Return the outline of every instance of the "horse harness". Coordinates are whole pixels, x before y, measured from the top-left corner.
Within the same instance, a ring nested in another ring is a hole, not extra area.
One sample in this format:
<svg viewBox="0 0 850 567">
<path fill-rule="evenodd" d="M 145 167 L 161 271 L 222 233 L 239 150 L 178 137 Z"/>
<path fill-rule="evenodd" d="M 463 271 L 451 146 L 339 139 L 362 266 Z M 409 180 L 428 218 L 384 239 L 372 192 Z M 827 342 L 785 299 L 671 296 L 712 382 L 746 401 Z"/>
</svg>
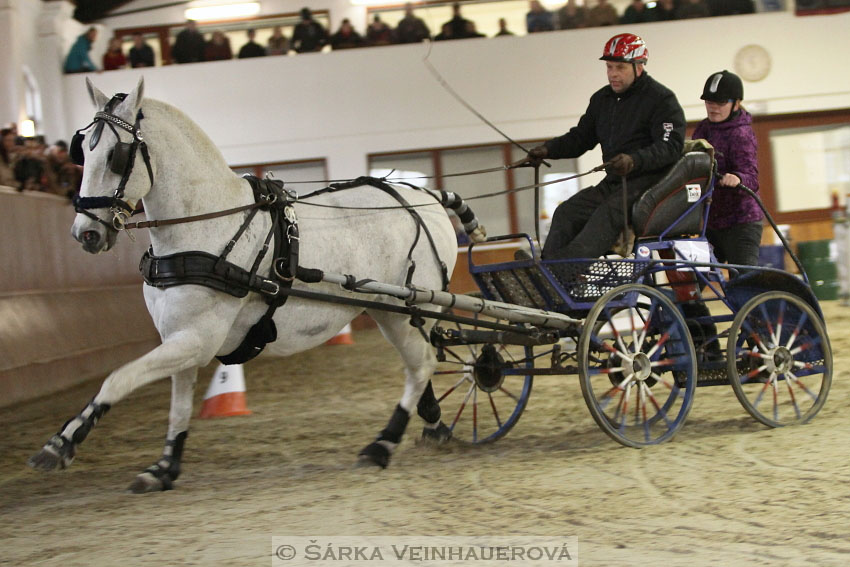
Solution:
<svg viewBox="0 0 850 567">
<path fill-rule="evenodd" d="M 201 285 L 242 299 L 250 292 L 259 293 L 268 305 L 266 312 L 250 329 L 238 348 L 229 354 L 217 357 L 223 364 L 237 364 L 245 362 L 259 355 L 268 343 L 277 339 L 277 332 L 273 317 L 276 309 L 285 303 L 289 295 L 287 291 L 296 277 L 307 283 L 319 283 L 323 277 L 322 270 L 305 268 L 298 265 L 299 245 L 298 224 L 294 206 L 298 198 L 296 194 L 285 189 L 283 181 L 274 179 L 262 179 L 247 174 L 243 176 L 251 186 L 255 203 L 224 211 L 191 217 L 127 224 L 127 220 L 133 213 L 133 207 L 124 200 L 124 191 L 134 166 L 137 152 L 141 151 L 152 186 L 153 175 L 149 152 L 140 130 L 140 121 L 145 117 L 139 108 L 134 125 L 113 114 L 114 108 L 127 97 L 124 93 L 117 93 L 87 126 L 77 131 L 72 139 L 70 155 L 74 163 L 82 166 L 84 162 L 83 143 L 86 130 L 95 126 L 88 144 L 92 151 L 100 141 L 104 125 L 108 125 L 118 140 L 108 156 L 110 171 L 123 176 L 112 197 L 74 197 L 75 211 L 87 216 L 111 230 L 160 226 L 207 219 L 247 211 L 246 218 L 219 256 L 201 251 L 190 251 L 161 256 L 155 256 L 152 247 L 142 256 L 139 268 L 146 283 L 159 289 L 183 285 Z M 408 253 L 409 267 L 405 285 L 410 285 L 416 265 L 411 256 L 424 230 L 435 258 L 441 268 L 444 291 L 448 286 L 447 266 L 439 257 L 432 235 L 419 214 L 393 187 L 384 180 L 370 177 L 361 177 L 352 181 L 333 184 L 308 196 L 366 185 L 375 187 L 392 196 L 413 218 L 417 228 L 414 241 Z M 248 270 L 228 261 L 228 256 L 261 209 L 270 213 L 272 222 L 261 249 Z M 274 236 L 273 260 L 268 277 L 258 274 L 259 267 Z M 113 215 L 112 225 L 89 211 L 107 207 Z M 133 142 L 122 142 L 114 126 L 133 134 Z M 349 281 L 344 287 L 353 291 L 365 281 L 349 276 Z M 340 299 L 327 294 L 329 300 Z"/>
<path fill-rule="evenodd" d="M 121 175 L 121 179 L 112 197 L 85 197 L 75 196 L 73 203 L 76 212 L 83 214 L 111 230 L 121 230 L 129 217 L 133 214 L 134 208 L 124 200 L 125 188 L 134 167 L 137 151 L 141 151 L 151 185 L 153 185 L 153 174 L 149 152 L 140 129 L 140 122 L 144 117 L 141 109 L 138 110 L 134 125 L 113 114 L 114 108 L 128 96 L 123 93 L 118 93 L 112 97 L 103 110 L 96 113 L 93 121 L 83 128 L 77 130 L 73 137 L 69 151 L 72 162 L 80 166 L 84 166 L 84 154 L 82 144 L 85 138 L 85 131 L 94 126 L 89 142 L 89 149 L 92 150 L 99 144 L 105 123 L 115 135 L 117 140 L 108 157 L 110 170 L 116 174 Z M 114 215 L 111 224 L 94 215 L 90 210 L 107 208 Z M 132 134 L 133 138 L 132 142 L 122 142 L 115 127 L 116 126 Z"/>
<path fill-rule="evenodd" d="M 250 210 L 245 220 L 219 256 L 201 251 L 189 251 L 156 257 L 150 248 L 141 259 L 140 270 L 146 283 L 154 287 L 165 288 L 182 285 L 202 285 L 241 298 L 252 292 L 260 294 L 268 305 L 266 312 L 250 329 L 240 345 L 230 354 L 216 357 L 224 364 L 241 364 L 259 355 L 267 344 L 276 340 L 277 330 L 273 318 L 275 311 L 286 302 L 289 296 L 286 292 L 296 278 L 307 283 L 322 282 L 323 274 L 322 270 L 305 268 L 298 263 L 299 249 L 298 223 L 294 207 L 297 196 L 285 189 L 282 180 L 262 179 L 249 175 L 243 175 L 252 188 L 257 207 Z M 254 218 L 258 210 L 266 210 L 272 215 L 272 225 L 249 271 L 228 261 L 227 257 Z M 412 280 L 415 267 L 412 255 L 423 229 L 442 270 L 443 290 L 448 286 L 447 266 L 439 258 L 432 236 L 421 218 L 391 186 L 379 179 L 363 177 L 354 181 L 335 185 L 327 189 L 334 191 L 365 185 L 371 185 L 387 192 L 399 201 L 415 220 L 417 227 L 416 236 L 408 254 L 409 269 L 407 276 L 407 284 Z M 272 236 L 274 240 L 273 259 L 269 276 L 259 275 L 258 269 L 268 250 Z M 352 276 L 344 287 L 353 291 L 366 280 L 357 280 Z M 328 295 L 329 300 L 335 297 Z"/>
</svg>

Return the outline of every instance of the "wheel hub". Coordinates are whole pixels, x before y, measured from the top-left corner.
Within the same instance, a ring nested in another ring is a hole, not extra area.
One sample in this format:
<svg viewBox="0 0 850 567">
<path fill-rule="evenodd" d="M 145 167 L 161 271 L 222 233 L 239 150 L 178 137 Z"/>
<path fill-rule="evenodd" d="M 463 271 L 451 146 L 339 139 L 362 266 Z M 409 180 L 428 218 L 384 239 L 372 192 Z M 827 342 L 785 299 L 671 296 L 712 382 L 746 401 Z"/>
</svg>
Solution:
<svg viewBox="0 0 850 567">
<path fill-rule="evenodd" d="M 645 353 L 640 352 L 635 354 L 631 362 L 636 381 L 644 381 L 651 376 L 651 363 L 649 358 Z"/>
<path fill-rule="evenodd" d="M 767 368 L 769 371 L 781 374 L 787 373 L 793 369 L 794 362 L 794 358 L 790 350 L 785 347 L 781 346 L 770 350 L 765 360 Z"/>
<path fill-rule="evenodd" d="M 504 375 L 503 371 L 506 366 L 505 362 L 502 356 L 498 353 L 493 345 L 487 344 L 483 346 L 479 356 L 475 362 L 473 368 L 473 377 L 478 387 L 485 392 L 492 392 L 498 389 L 502 384 L 504 380 Z"/>
</svg>

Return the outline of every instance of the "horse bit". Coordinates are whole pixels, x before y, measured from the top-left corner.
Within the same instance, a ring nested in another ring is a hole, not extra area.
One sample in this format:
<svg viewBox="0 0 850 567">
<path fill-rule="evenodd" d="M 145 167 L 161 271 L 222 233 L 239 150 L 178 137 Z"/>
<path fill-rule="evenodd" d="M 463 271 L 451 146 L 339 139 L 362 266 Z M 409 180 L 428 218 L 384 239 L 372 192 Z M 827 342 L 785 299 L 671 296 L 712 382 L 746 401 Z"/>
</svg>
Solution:
<svg viewBox="0 0 850 567">
<path fill-rule="evenodd" d="M 84 166 L 84 155 L 82 145 L 85 135 L 85 131 L 94 126 L 94 130 L 89 141 L 89 149 L 92 150 L 99 144 L 104 124 L 108 125 L 118 140 L 108 156 L 110 171 L 121 176 L 121 180 L 112 197 L 75 197 L 73 203 L 76 212 L 87 216 L 111 230 L 119 231 L 123 229 L 127 221 L 134 211 L 134 207 L 124 200 L 125 187 L 133 170 L 137 151 L 141 150 L 151 184 L 153 186 L 153 175 L 149 152 L 139 127 L 140 120 L 145 118 L 139 108 L 134 125 L 112 114 L 114 108 L 128 96 L 123 93 L 117 93 L 106 105 L 104 110 L 96 113 L 93 121 L 83 128 L 77 130 L 72 139 L 69 153 L 73 163 Z M 112 215 L 112 224 L 108 223 L 89 210 L 107 208 Z M 115 126 L 129 132 L 133 137 L 132 143 L 122 142 Z"/>
</svg>

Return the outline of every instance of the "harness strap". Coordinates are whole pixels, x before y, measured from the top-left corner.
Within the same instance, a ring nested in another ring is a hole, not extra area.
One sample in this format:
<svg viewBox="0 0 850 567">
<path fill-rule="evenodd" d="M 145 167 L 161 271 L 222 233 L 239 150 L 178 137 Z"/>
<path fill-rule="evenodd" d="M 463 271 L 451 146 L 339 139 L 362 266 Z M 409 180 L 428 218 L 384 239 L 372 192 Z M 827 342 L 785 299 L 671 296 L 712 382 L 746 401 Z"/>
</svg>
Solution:
<svg viewBox="0 0 850 567">
<path fill-rule="evenodd" d="M 142 221 L 138 222 L 128 223 L 124 225 L 124 229 L 131 229 L 154 228 L 158 227 L 212 219 L 237 213 L 243 211 L 265 206 L 265 203 L 252 203 L 252 204 L 240 206 L 225 210 L 193 216 L 170 219 Z"/>
<path fill-rule="evenodd" d="M 430 231 L 419 214 L 412 205 L 410 205 L 398 191 L 382 179 L 366 176 L 362 176 L 351 181 L 332 184 L 326 189 L 333 191 L 357 187 L 364 185 L 370 185 L 383 191 L 394 198 L 411 216 L 414 220 L 417 230 L 413 243 L 408 253 L 408 260 L 412 263 L 407 275 L 407 284 L 409 285 L 415 269 L 415 263 L 412 259 L 412 255 L 420 237 L 420 233 L 424 230 L 435 258 L 441 270 L 442 282 L 442 290 L 447 290 L 449 282 L 447 266 L 440 257 Z M 436 199 L 434 201 L 440 202 L 431 192 L 427 193 Z"/>
<path fill-rule="evenodd" d="M 238 298 L 244 297 L 250 292 L 257 292 L 266 297 L 276 297 L 281 286 L 273 280 L 257 276 L 252 278 L 250 272 L 215 255 L 200 251 L 183 252 L 162 256 L 155 256 L 152 249 L 148 249 L 141 258 L 139 269 L 146 283 L 154 287 L 163 288 L 189 284 L 200 285 L 221 291 Z"/>
</svg>

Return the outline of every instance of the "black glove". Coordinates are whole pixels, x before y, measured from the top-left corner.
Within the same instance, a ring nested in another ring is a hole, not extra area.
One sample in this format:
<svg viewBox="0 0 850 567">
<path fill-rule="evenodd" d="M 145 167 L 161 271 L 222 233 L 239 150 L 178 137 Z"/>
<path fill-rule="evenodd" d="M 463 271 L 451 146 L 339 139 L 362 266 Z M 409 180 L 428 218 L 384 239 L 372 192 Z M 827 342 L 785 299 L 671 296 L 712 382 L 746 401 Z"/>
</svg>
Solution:
<svg viewBox="0 0 850 567">
<path fill-rule="evenodd" d="M 627 154 L 619 154 L 612 158 L 606 168 L 607 172 L 622 176 L 626 176 L 634 167 L 634 161 L 632 157 Z"/>
<path fill-rule="evenodd" d="M 528 157 L 537 160 L 542 160 L 548 156 L 548 148 L 544 145 L 540 145 L 531 149 L 528 153 Z"/>
</svg>

